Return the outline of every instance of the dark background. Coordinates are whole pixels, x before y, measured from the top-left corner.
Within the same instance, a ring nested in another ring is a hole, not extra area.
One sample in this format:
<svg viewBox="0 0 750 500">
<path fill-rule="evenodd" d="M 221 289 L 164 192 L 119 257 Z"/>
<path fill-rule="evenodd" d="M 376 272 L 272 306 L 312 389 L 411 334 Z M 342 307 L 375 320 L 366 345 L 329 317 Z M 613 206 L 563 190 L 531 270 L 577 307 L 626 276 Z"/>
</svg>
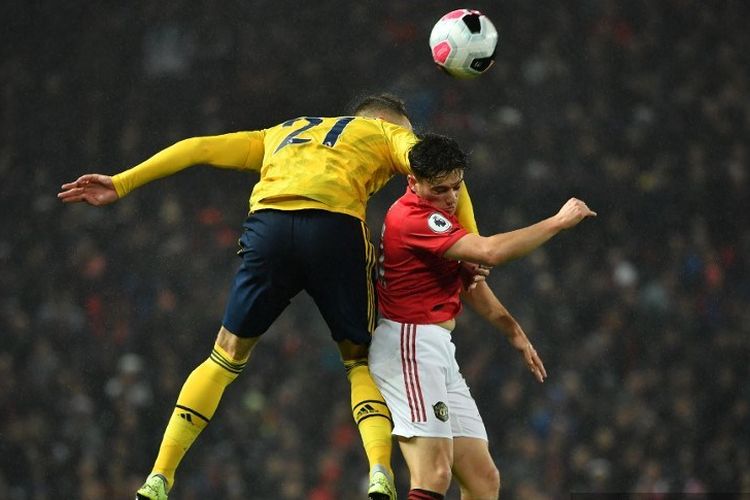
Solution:
<svg viewBox="0 0 750 500">
<path fill-rule="evenodd" d="M 454 334 L 461 366 L 485 419 L 507 499 L 565 499 L 569 492 L 641 491 L 648 492 L 750 491 L 750 308 L 748 182 L 750 7 L 742 0 L 525 1 L 475 2 L 495 23 L 500 35 L 496 66 L 476 81 L 456 81 L 436 70 L 426 45 L 432 23 L 457 5 L 447 2 L 132 1 L 62 2 L 5 2 L 0 13 L 0 499 L 130 498 L 149 471 L 166 422 L 184 377 L 209 354 L 235 267 L 235 246 L 255 176 L 198 167 L 145 187 L 111 207 L 63 206 L 55 197 L 61 184 L 87 172 L 117 173 L 184 137 L 266 127 L 294 116 L 345 114 L 356 95 L 389 90 L 405 98 L 417 128 L 454 136 L 472 153 L 473 169 L 466 175 L 482 233 L 510 230 L 553 214 L 571 195 L 583 198 L 599 214 L 526 258 L 493 271 L 491 285 L 533 339 L 551 376 L 539 386 L 501 336 L 467 311 Z M 300 296 L 263 339 L 246 371 L 228 390 L 216 417 L 182 464 L 171 499 L 344 499 L 364 497 L 367 467 L 350 414 L 348 384 L 326 328 L 308 298 Z M 370 202 L 369 221 L 376 236 L 386 207 L 403 191 L 404 179 L 396 179 Z M 406 494 L 408 474 L 396 458 L 401 494 Z"/>
</svg>

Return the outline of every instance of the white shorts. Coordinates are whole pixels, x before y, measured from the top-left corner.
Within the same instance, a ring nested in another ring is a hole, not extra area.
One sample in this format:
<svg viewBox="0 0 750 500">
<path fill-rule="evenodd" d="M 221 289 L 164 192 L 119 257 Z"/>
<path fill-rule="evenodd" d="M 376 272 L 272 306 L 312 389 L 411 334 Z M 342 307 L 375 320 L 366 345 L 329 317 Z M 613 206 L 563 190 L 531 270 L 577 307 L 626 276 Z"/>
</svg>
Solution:
<svg viewBox="0 0 750 500">
<path fill-rule="evenodd" d="M 393 417 L 394 425 L 393 434 L 407 438 L 416 436 L 449 438 L 460 437 L 469 437 L 487 440 L 487 434 L 476 404 L 462 375 L 455 357 L 455 346 L 451 340 L 451 332 L 439 326 L 404 324 L 380 318 L 373 336 L 369 353 L 369 365 L 372 376 L 384 397 Z"/>
</svg>

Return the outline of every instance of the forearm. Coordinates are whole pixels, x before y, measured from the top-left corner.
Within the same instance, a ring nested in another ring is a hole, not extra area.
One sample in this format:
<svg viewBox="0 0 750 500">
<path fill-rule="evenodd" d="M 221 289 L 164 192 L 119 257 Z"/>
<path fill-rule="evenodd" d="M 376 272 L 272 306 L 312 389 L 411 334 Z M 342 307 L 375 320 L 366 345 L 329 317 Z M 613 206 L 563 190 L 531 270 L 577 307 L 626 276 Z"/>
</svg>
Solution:
<svg viewBox="0 0 750 500">
<path fill-rule="evenodd" d="M 558 222 L 554 217 L 550 217 L 533 225 L 505 233 L 496 234 L 487 238 L 489 245 L 489 254 L 488 259 L 490 265 L 498 265 L 521 257 L 536 249 L 558 233 L 562 229 Z"/>
<path fill-rule="evenodd" d="M 476 234 L 467 234 L 456 242 L 445 252 L 444 257 L 455 260 L 466 261 L 487 266 L 496 266 L 518 258 L 530 252 L 540 246 L 561 230 L 561 226 L 555 217 L 551 217 L 531 226 L 516 230 L 487 237 L 483 237 Z"/>
<path fill-rule="evenodd" d="M 520 325 L 500 301 L 485 282 L 480 282 L 475 289 L 468 291 L 462 293 L 462 299 L 478 314 L 482 317 L 496 329 L 501 332 L 514 347 L 521 349 L 528 343 L 528 339 Z"/>
<path fill-rule="evenodd" d="M 484 265 L 495 266 L 523 256 L 542 245 L 552 237 L 563 230 L 574 226 L 587 217 L 597 216 L 595 212 L 591 211 L 583 201 L 572 198 L 567 201 L 556 215 L 524 228 L 487 237 L 469 233 L 464 236 L 455 243 L 444 253 L 444 257 L 455 260 L 467 261 Z"/>
<path fill-rule="evenodd" d="M 543 382 L 547 375 L 542 361 L 521 327 L 489 288 L 486 282 L 481 282 L 477 287 L 470 291 L 462 293 L 462 297 L 477 313 L 481 315 L 497 329 L 503 333 L 511 345 L 522 354 L 528 367 L 539 382 Z"/>
</svg>

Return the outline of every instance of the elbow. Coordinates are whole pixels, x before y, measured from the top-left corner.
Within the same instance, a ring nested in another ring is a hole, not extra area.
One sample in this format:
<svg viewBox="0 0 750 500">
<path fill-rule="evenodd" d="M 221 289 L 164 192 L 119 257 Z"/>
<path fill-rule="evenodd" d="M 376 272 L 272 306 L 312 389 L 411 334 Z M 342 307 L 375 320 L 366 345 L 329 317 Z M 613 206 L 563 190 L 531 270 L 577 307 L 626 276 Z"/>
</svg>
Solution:
<svg viewBox="0 0 750 500">
<path fill-rule="evenodd" d="M 208 142 L 205 137 L 191 137 L 180 141 L 186 148 L 187 148 L 201 155 L 205 155 L 209 150 L 209 146 Z"/>
<path fill-rule="evenodd" d="M 205 137 L 198 136 L 184 139 L 176 143 L 174 146 L 185 152 L 190 161 L 191 164 L 206 163 L 211 154 L 211 145 L 209 140 Z"/>
<path fill-rule="evenodd" d="M 179 145 L 183 147 L 194 149 L 199 149 L 202 147 L 206 147 L 205 142 L 203 137 L 192 137 L 184 139 L 177 142 L 175 145 Z"/>
</svg>

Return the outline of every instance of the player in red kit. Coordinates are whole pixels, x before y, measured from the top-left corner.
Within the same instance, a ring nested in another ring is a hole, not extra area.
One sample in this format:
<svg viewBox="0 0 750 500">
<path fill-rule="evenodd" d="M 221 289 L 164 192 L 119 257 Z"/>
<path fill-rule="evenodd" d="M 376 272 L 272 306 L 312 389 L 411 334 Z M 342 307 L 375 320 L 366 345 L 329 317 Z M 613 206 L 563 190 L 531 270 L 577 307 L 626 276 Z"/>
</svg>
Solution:
<svg viewBox="0 0 750 500">
<path fill-rule="evenodd" d="M 467 157 L 452 139 L 428 134 L 410 150 L 409 157 L 412 169 L 406 193 L 394 203 L 387 213 L 382 230 L 378 291 L 381 318 L 373 336 L 369 357 L 371 373 L 392 412 L 394 431 L 412 478 L 408 500 L 443 499 L 454 474 L 459 482 L 463 499 L 473 498 L 490 499 L 498 497 L 500 486 L 499 473 L 489 452 L 486 431 L 476 404 L 459 369 L 451 336 L 463 301 L 507 337 L 509 341 L 523 356 L 526 364 L 540 383 L 547 377 L 544 365 L 520 326 L 492 292 L 485 281 L 473 282 L 470 288 L 462 277 L 462 265 L 495 266 L 528 253 L 562 230 L 573 227 L 586 217 L 597 215 L 583 202 L 572 197 L 555 216 L 519 230 L 483 237 L 465 230 L 455 216 L 464 173 L 468 165 Z"/>
</svg>

